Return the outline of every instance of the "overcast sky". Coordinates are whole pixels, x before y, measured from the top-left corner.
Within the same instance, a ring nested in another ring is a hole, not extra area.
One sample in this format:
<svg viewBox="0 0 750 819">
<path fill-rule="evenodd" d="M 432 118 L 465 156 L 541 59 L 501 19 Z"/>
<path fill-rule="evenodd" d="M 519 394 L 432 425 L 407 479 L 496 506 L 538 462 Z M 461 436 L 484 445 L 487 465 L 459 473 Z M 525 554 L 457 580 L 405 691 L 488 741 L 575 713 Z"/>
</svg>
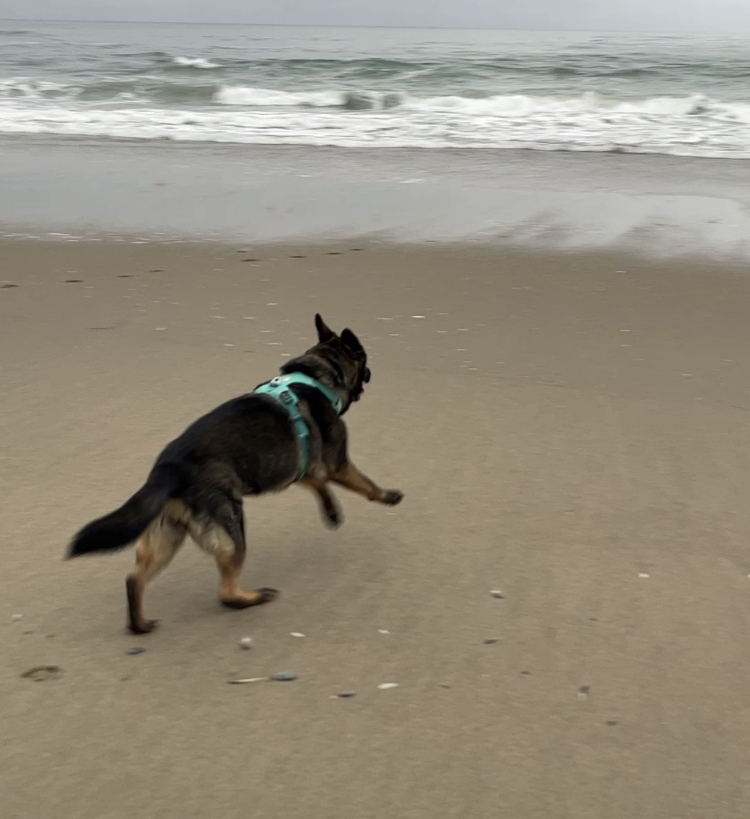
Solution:
<svg viewBox="0 0 750 819">
<path fill-rule="evenodd" d="M 622 0 L 621 6 L 612 0 L 0 0 L 0 18 L 27 18 L 152 21 L 278 23 L 283 24 L 426 26 L 593 30 L 628 30 L 632 31 L 750 33 L 750 0 Z"/>
</svg>

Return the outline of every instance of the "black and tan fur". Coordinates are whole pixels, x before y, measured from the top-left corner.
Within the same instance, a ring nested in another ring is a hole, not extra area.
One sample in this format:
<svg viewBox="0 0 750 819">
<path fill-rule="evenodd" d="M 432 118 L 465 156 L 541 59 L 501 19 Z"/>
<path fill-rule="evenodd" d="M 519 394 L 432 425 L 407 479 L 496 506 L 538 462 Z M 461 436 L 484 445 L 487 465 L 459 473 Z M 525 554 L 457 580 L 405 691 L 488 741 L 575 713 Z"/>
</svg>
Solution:
<svg viewBox="0 0 750 819">
<path fill-rule="evenodd" d="M 252 393 L 230 400 L 194 422 L 160 454 L 144 486 L 119 509 L 86 525 L 73 539 L 67 557 L 124 548 L 137 540 L 135 569 L 127 576 L 128 626 L 133 633 L 151 632 L 157 622 L 143 617 L 143 597 L 146 584 L 170 563 L 188 535 L 217 561 L 220 575 L 220 601 L 229 608 L 244 608 L 269 602 L 277 596 L 277 591 L 268 587 L 245 593 L 238 584 L 246 553 L 243 496 L 282 491 L 297 481 L 303 456 L 288 412 L 271 397 Z M 348 458 L 346 425 L 325 396 L 313 387 L 296 384 L 291 387 L 299 399 L 299 408 L 310 430 L 308 467 L 299 483 L 316 493 L 325 522 L 334 528 L 341 524 L 341 511 L 327 484 L 336 483 L 373 501 L 392 506 L 402 501 L 402 492 L 382 489 L 356 468 Z M 282 373 L 305 373 L 334 391 L 343 403 L 342 415 L 360 398 L 370 377 L 366 353 L 356 336 L 346 328 L 339 337 L 316 315 L 318 343 L 300 357 L 290 360 L 282 369 Z"/>
</svg>

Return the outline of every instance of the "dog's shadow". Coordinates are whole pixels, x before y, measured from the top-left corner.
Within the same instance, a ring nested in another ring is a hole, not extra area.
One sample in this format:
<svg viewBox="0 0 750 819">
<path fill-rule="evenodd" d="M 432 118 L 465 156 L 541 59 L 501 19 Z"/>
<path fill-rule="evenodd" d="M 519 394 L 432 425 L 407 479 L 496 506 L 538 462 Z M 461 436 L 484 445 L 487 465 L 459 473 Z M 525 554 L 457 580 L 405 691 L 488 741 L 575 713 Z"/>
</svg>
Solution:
<svg viewBox="0 0 750 819">
<path fill-rule="evenodd" d="M 361 595 L 363 584 L 369 587 L 386 582 L 389 561 L 383 544 L 388 528 L 356 526 L 345 523 L 338 531 L 327 531 L 317 519 L 306 515 L 277 525 L 260 525 L 254 530 L 248 525 L 248 550 L 241 583 L 246 591 L 267 585 L 279 589 L 280 597 L 271 604 L 243 611 L 230 611 L 220 606 L 217 600 L 218 582 L 214 568 L 198 550 L 176 570 L 167 574 L 150 589 L 149 605 L 158 607 L 157 618 L 163 608 L 167 618 L 184 628 L 219 619 L 227 626 L 249 624 L 256 628 L 266 624 L 272 628 L 279 610 L 288 611 L 288 607 L 310 613 L 320 608 L 322 599 L 329 616 L 340 607 L 342 617 Z M 207 573 L 214 577 L 215 591 L 207 587 Z"/>
</svg>

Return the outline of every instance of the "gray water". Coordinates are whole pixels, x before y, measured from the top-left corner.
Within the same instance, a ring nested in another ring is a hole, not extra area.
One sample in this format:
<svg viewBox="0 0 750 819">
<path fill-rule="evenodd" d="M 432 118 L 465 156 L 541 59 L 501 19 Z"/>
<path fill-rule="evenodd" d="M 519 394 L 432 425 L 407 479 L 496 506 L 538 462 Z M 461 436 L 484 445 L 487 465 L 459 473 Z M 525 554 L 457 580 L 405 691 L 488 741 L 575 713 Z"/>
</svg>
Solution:
<svg viewBox="0 0 750 819">
<path fill-rule="evenodd" d="M 750 38 L 518 32 L 176 25 L 0 22 L 0 133 L 271 145 L 335 146 L 340 148 L 501 149 L 654 153 L 688 156 L 750 158 Z"/>
</svg>

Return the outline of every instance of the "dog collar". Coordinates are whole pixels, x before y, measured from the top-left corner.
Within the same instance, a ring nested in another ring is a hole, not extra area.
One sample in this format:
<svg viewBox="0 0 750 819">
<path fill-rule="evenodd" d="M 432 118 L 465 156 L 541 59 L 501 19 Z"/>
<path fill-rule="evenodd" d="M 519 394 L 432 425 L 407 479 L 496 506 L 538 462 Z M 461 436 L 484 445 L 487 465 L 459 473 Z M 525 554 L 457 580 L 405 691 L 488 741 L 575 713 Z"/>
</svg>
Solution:
<svg viewBox="0 0 750 819">
<path fill-rule="evenodd" d="M 269 396 L 281 404 L 289 414 L 300 445 L 301 462 L 297 480 L 301 479 L 305 474 L 309 461 L 309 429 L 299 409 L 299 398 L 289 387 L 296 384 L 312 387 L 322 393 L 332 405 L 337 414 L 341 413 L 343 406 L 341 399 L 330 389 L 315 379 L 301 373 L 291 373 L 286 375 L 278 376 L 255 389 L 255 393 Z"/>
</svg>

